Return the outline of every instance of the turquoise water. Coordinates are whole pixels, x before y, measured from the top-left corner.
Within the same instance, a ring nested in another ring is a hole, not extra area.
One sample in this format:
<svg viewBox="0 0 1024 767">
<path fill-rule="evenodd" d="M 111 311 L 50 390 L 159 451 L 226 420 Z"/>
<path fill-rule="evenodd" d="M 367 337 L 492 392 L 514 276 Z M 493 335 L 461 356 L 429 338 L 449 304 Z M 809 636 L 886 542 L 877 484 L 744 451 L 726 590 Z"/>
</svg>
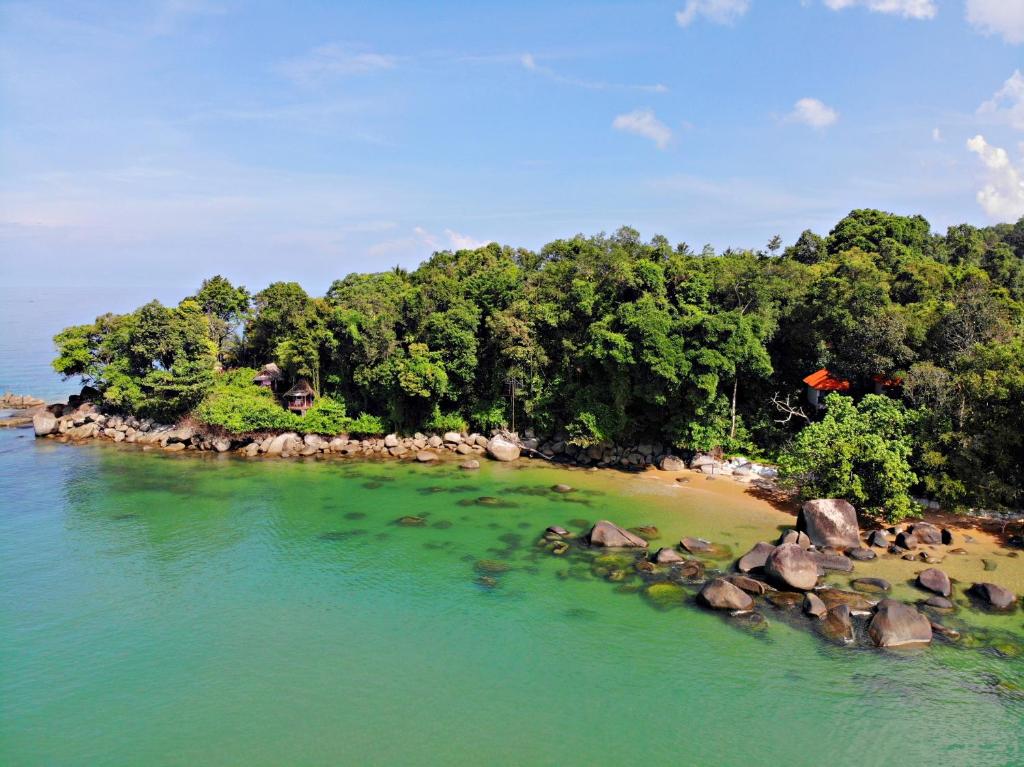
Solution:
<svg viewBox="0 0 1024 767">
<path fill-rule="evenodd" d="M 0 433 L 0 761 L 8 765 L 544 764 L 879 765 L 1024 764 L 1024 659 L 937 644 L 927 651 L 891 654 L 833 647 L 767 613 L 769 630 L 755 633 L 688 605 L 658 610 L 642 597 L 533 546 L 544 527 L 608 517 L 626 525 L 656 524 L 667 543 L 684 534 L 711 535 L 736 549 L 773 534 L 781 521 L 727 496 L 599 473 L 488 464 L 473 475 L 448 465 L 426 467 L 393 463 L 247 461 L 221 457 L 174 456 L 104 445 L 71 447 L 10 430 Z M 579 488 L 567 497 L 546 490 L 560 480 Z M 424 526 L 398 526 L 397 517 L 424 516 Z M 1020 627 L 1020 613 L 1000 625 Z"/>
</svg>

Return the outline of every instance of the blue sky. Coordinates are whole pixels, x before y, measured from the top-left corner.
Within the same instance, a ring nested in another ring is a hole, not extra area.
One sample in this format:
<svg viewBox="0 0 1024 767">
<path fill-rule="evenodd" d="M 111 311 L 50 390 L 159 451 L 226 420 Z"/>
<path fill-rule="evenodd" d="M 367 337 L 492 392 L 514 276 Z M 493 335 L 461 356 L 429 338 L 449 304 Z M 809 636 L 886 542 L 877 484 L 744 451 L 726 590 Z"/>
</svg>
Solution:
<svg viewBox="0 0 1024 767">
<path fill-rule="evenodd" d="M 48 3 L 0 2 L 0 276 L 9 284 L 61 283 L 189 286 L 217 271 L 257 288 L 274 279 L 298 279 L 316 293 L 345 273 L 415 265 L 438 249 L 495 241 L 528 248 L 578 232 L 611 231 L 623 224 L 692 245 L 761 247 L 776 232 L 789 242 L 808 226 L 822 233 L 855 206 L 924 214 L 939 232 L 952 223 L 1016 220 L 1024 210 L 1024 0 L 675 0 L 671 2 L 250 2 L 219 0 Z"/>
</svg>

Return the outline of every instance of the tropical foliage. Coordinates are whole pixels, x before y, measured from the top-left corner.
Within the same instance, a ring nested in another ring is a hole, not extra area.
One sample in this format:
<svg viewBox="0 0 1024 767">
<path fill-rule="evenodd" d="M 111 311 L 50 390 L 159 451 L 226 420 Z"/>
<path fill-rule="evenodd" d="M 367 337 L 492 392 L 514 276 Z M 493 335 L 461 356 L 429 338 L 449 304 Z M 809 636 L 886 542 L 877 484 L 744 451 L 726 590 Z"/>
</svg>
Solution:
<svg viewBox="0 0 1024 767">
<path fill-rule="evenodd" d="M 823 367 L 851 381 L 855 414 L 835 412 L 829 430 L 861 447 L 879 425 L 858 400 L 874 389 L 873 378 L 901 384 L 888 392 L 907 409 L 900 426 L 910 433 L 907 480 L 913 489 L 954 505 L 1020 506 L 1024 499 L 1024 415 L 1024 222 L 985 228 L 961 225 L 935 235 L 924 218 L 856 209 L 824 236 L 807 231 L 785 249 L 775 237 L 764 251 L 693 249 L 657 236 L 645 242 L 635 230 L 557 240 L 535 252 L 492 244 L 477 249 L 437 253 L 415 270 L 351 275 L 335 281 L 323 297 L 310 296 L 296 283 L 275 283 L 252 295 L 216 276 L 175 309 L 151 303 L 129 315 L 109 315 L 59 334 L 57 370 L 95 383 L 110 407 L 165 417 L 195 409 L 226 423 L 242 423 L 227 416 L 271 403 L 266 393 L 225 394 L 213 375 L 215 367 L 279 365 L 288 383 L 305 377 L 320 396 L 319 425 L 334 427 L 352 412 L 373 414 L 379 428 L 492 428 L 514 424 L 584 445 L 648 441 L 687 450 L 756 450 L 772 456 L 789 449 L 793 474 L 801 474 L 824 427 L 798 438 L 800 428 L 817 426 L 820 413 L 780 411 L 780 401 L 800 402 L 803 376 Z M 842 490 L 887 511 L 902 507 L 900 501 L 874 492 L 870 462 L 846 472 L 861 482 Z"/>
</svg>

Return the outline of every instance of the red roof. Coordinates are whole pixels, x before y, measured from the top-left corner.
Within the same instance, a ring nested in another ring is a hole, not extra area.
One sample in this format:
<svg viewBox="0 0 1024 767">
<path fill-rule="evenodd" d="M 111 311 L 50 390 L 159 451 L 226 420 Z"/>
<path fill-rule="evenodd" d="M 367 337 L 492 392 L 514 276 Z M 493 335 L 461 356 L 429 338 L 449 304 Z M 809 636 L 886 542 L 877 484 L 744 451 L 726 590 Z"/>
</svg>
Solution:
<svg viewBox="0 0 1024 767">
<path fill-rule="evenodd" d="M 820 391 L 839 391 L 844 392 L 850 390 L 850 385 L 849 381 L 833 377 L 827 369 L 823 368 L 803 378 L 803 381 L 810 387 Z"/>
<path fill-rule="evenodd" d="M 880 384 L 886 388 L 896 388 L 902 385 L 903 379 L 899 377 L 887 378 L 880 375 L 876 375 L 872 377 L 873 381 Z"/>
</svg>

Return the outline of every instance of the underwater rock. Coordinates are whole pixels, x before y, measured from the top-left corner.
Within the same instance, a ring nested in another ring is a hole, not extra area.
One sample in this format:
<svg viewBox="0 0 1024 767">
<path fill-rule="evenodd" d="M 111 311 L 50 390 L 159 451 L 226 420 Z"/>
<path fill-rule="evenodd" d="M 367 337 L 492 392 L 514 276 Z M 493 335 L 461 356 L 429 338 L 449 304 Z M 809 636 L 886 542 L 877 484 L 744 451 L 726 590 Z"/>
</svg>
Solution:
<svg viewBox="0 0 1024 767">
<path fill-rule="evenodd" d="M 686 590 L 680 585 L 668 582 L 659 582 L 647 586 L 642 592 L 645 598 L 655 606 L 661 609 L 666 609 L 684 604 L 686 596 Z"/>
<path fill-rule="evenodd" d="M 776 607 L 782 609 L 791 609 L 802 605 L 805 596 L 801 593 L 785 591 L 770 591 L 764 596 L 768 601 Z"/>
<path fill-rule="evenodd" d="M 656 526 L 650 525 L 642 525 L 630 528 L 629 531 L 648 540 L 660 538 L 660 531 Z"/>
<path fill-rule="evenodd" d="M 937 595 L 933 595 L 923 602 L 924 605 L 938 610 L 947 611 L 953 611 L 955 607 L 954 603 L 946 597 Z"/>
<path fill-rule="evenodd" d="M 465 470 L 476 470 L 480 468 L 480 462 L 474 458 L 469 460 L 465 461 L 459 465 L 459 468 Z"/>
<path fill-rule="evenodd" d="M 918 574 L 916 583 L 919 587 L 944 597 L 949 597 L 952 589 L 950 580 L 948 575 L 942 571 L 936 568 L 929 568 L 922 571 Z"/>
<path fill-rule="evenodd" d="M 564 537 L 571 535 L 569 531 L 564 528 L 560 526 L 552 525 L 546 528 L 546 532 L 555 535 L 559 536 Z"/>
<path fill-rule="evenodd" d="M 1004 587 L 988 582 L 980 582 L 972 585 L 968 593 L 986 606 L 998 610 L 1011 610 L 1016 604 L 1016 595 Z"/>
<path fill-rule="evenodd" d="M 424 526 L 427 520 L 423 517 L 411 515 L 406 515 L 396 520 L 397 524 L 401 526 L 411 527 L 418 526 Z"/>
<path fill-rule="evenodd" d="M 804 503 L 798 516 L 797 529 L 806 532 L 812 543 L 817 546 L 843 549 L 856 547 L 860 545 L 859 529 L 856 512 L 853 506 L 843 499 L 816 499 Z"/>
<path fill-rule="evenodd" d="M 934 634 L 938 634 L 952 641 L 958 641 L 961 637 L 960 632 L 935 621 L 930 621 L 930 625 Z"/>
<path fill-rule="evenodd" d="M 486 559 L 482 559 L 475 562 L 474 568 L 478 573 L 482 573 L 492 575 L 504 573 L 510 570 L 510 564 L 498 560 Z"/>
<path fill-rule="evenodd" d="M 594 525 L 586 536 L 590 545 L 612 548 L 648 548 L 648 542 L 636 535 L 627 531 L 607 520 L 601 520 Z"/>
<path fill-rule="evenodd" d="M 891 590 L 891 586 L 890 582 L 881 578 L 867 577 L 865 578 L 858 578 L 851 581 L 851 586 L 858 591 L 870 593 L 884 593 Z"/>
<path fill-rule="evenodd" d="M 817 563 L 822 569 L 843 572 L 852 572 L 854 568 L 853 562 L 847 557 L 841 554 L 829 551 L 810 551 L 807 552 L 811 559 Z"/>
<path fill-rule="evenodd" d="M 568 493 L 573 492 L 574 488 L 569 485 L 560 483 L 555 485 L 551 489 L 552 491 L 558 493 Z"/>
<path fill-rule="evenodd" d="M 753 609 L 754 603 L 750 595 L 733 584 L 722 578 L 715 578 L 707 583 L 698 594 L 698 600 L 712 609 L 745 611 Z"/>
<path fill-rule="evenodd" d="M 846 604 L 853 612 L 866 612 L 871 610 L 875 606 L 873 602 L 869 600 L 861 594 L 854 592 L 831 588 L 823 588 L 814 592 L 825 602 L 826 606 L 830 609 L 840 604 Z"/>
<path fill-rule="evenodd" d="M 438 460 L 438 456 L 433 452 L 426 450 L 421 450 L 416 453 L 416 461 L 422 463 L 430 463 Z"/>
<path fill-rule="evenodd" d="M 869 625 L 868 632 L 874 644 L 879 647 L 898 647 L 928 644 L 932 639 L 932 628 L 928 618 L 909 605 L 892 599 L 884 599 L 878 605 Z"/>
<path fill-rule="evenodd" d="M 819 627 L 820 633 L 830 640 L 847 644 L 852 643 L 855 638 L 849 605 L 842 604 L 828 609 Z"/>
<path fill-rule="evenodd" d="M 705 539 L 690 537 L 685 537 L 681 539 L 680 544 L 687 552 L 695 554 L 709 552 L 713 550 L 713 544 Z"/>
<path fill-rule="evenodd" d="M 997 563 L 991 560 L 982 558 L 982 562 L 984 571 L 995 571 L 997 568 Z"/>
<path fill-rule="evenodd" d="M 775 548 L 768 556 L 764 565 L 766 574 L 778 585 L 804 591 L 813 589 L 817 583 L 818 575 L 818 570 L 816 562 L 806 551 L 795 544 L 784 544 Z"/>
<path fill-rule="evenodd" d="M 752 549 L 740 558 L 737 564 L 737 569 L 745 573 L 764 566 L 769 555 L 776 548 L 772 544 L 765 542 L 758 542 Z"/>
</svg>

